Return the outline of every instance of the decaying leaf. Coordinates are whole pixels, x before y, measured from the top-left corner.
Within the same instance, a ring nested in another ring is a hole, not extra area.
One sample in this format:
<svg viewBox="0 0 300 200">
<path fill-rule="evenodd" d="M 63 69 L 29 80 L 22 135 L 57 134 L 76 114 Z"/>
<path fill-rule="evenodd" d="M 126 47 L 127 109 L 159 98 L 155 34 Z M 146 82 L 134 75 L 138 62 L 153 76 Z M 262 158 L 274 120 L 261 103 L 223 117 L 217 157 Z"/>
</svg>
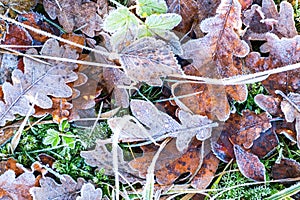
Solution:
<svg viewBox="0 0 300 200">
<path fill-rule="evenodd" d="M 213 138 L 212 143 L 212 149 L 216 156 L 221 160 L 225 162 L 229 162 L 233 158 L 233 144 L 240 145 L 246 149 L 250 149 L 255 141 L 259 143 L 259 140 L 257 140 L 263 132 L 267 131 L 271 126 L 270 119 L 267 113 L 262 113 L 257 115 L 253 112 L 248 110 L 242 111 L 242 115 L 237 114 L 232 114 L 228 120 L 220 127 L 221 134 L 219 138 Z"/>
<path fill-rule="evenodd" d="M 83 185 L 81 189 L 81 196 L 76 198 L 76 200 L 101 200 L 102 198 L 102 190 L 98 188 L 99 189 L 95 189 L 94 185 L 91 184 L 91 183 L 87 183 Z"/>
<path fill-rule="evenodd" d="M 272 168 L 272 175 L 273 179 L 280 179 L 291 178 L 295 178 L 300 176 L 300 165 L 297 161 L 290 159 L 284 158 L 283 157 L 278 165 L 276 162 Z"/>
<path fill-rule="evenodd" d="M 37 2 L 37 0 L 1 0 L 0 13 L 3 14 L 5 13 L 6 9 L 9 9 L 9 12 L 12 17 L 15 17 L 16 13 L 21 13 L 30 11 L 30 10 L 36 6 Z"/>
<path fill-rule="evenodd" d="M 97 140 L 95 149 L 88 151 L 81 151 L 80 155 L 84 158 L 86 163 L 92 166 L 96 166 L 99 170 L 103 168 L 105 169 L 105 174 L 108 175 L 114 175 L 113 162 L 113 157 L 112 152 L 109 151 L 106 146 L 106 143 L 100 140 Z M 122 176 L 123 177 L 125 177 L 126 181 L 132 182 L 139 180 L 140 180 L 138 177 L 137 172 L 129 167 L 128 162 L 124 160 L 123 154 L 123 150 L 119 147 L 118 148 L 118 168 L 119 172 Z M 123 178 L 119 180 L 126 182 Z"/>
<path fill-rule="evenodd" d="M 244 12 L 245 17 L 243 21 L 244 24 L 249 27 L 246 32 L 244 36 L 247 40 L 266 40 L 266 33 L 273 33 L 280 37 L 284 37 L 291 38 L 298 35 L 295 25 L 294 16 L 294 11 L 292 6 L 289 2 L 285 1 L 280 3 L 280 10 L 278 14 L 277 8 L 273 0 L 262 0 L 262 6 L 256 5 L 258 4 L 253 4 L 250 9 Z"/>
<path fill-rule="evenodd" d="M 11 199 L 26 200 L 31 199 L 31 194 L 30 196 L 29 189 L 32 188 L 35 184 L 35 177 L 32 173 L 26 172 L 22 174 L 16 178 L 14 171 L 10 170 L 9 170 L 0 176 L 0 198 L 3 199 Z"/>
<path fill-rule="evenodd" d="M 181 75 L 182 71 L 175 58 L 174 55 L 168 46 L 166 46 L 164 42 L 150 37 L 145 37 L 133 43 L 129 46 L 123 49 L 120 56 L 120 61 L 125 72 L 127 76 L 131 78 L 134 82 L 145 82 L 152 86 L 162 86 L 162 80 L 159 78 L 163 78 L 169 75 Z"/>
<path fill-rule="evenodd" d="M 43 0 L 44 9 L 53 20 L 57 18 L 60 23 L 67 32 L 71 32 L 75 29 L 78 28 L 89 37 L 95 37 L 95 32 L 101 30 L 102 19 L 97 13 L 97 4 L 91 1 L 73 0 L 54 1 L 48 0 Z"/>
<path fill-rule="evenodd" d="M 246 151 L 241 147 L 238 145 L 234 145 L 234 151 L 236 159 L 240 172 L 246 177 L 252 179 L 256 181 L 265 181 L 266 179 L 265 172 L 265 168 L 263 164 L 263 163 L 260 162 L 259 158 L 255 155 Z"/>
<path fill-rule="evenodd" d="M 292 38 L 283 38 L 279 39 L 276 35 L 271 33 L 266 33 L 267 42 L 261 46 L 261 51 L 264 53 L 269 53 L 269 57 L 260 57 L 260 54 L 257 52 L 251 52 L 247 57 L 245 62 L 247 67 L 253 71 L 258 72 L 285 66 L 290 64 L 299 63 L 300 59 L 298 48 L 300 39 L 299 35 Z M 266 80 L 262 81 L 263 85 L 271 95 L 276 96 L 275 90 L 279 90 L 285 93 L 292 92 L 300 92 L 300 86 L 299 88 L 300 80 L 300 69 L 292 70 L 276 74 L 270 75 Z"/>
<path fill-rule="evenodd" d="M 28 32 L 28 31 L 23 28 L 13 24 L 9 24 L 7 34 L 6 32 L 4 41 L 0 42 L 3 44 L 10 45 L 32 45 L 33 40 L 31 36 Z M 16 48 L 19 50 L 26 50 L 23 48 Z"/>
<path fill-rule="evenodd" d="M 178 117 L 182 124 L 179 123 L 170 116 L 160 111 L 150 102 L 139 100 L 132 100 L 130 103 L 131 110 L 134 117 L 127 115 L 120 117 L 109 119 L 108 123 L 113 132 L 116 133 L 120 130 L 119 136 L 119 140 L 125 142 L 129 142 L 145 140 L 151 140 L 156 139 L 166 134 L 170 134 L 169 137 L 177 137 L 176 144 L 178 150 L 182 152 L 187 149 L 188 145 L 195 135 L 197 139 L 202 141 L 210 137 L 211 128 L 202 128 L 202 126 L 211 124 L 211 121 L 205 116 L 197 115 L 193 115 L 187 112 L 183 111 L 179 111 Z"/>
<path fill-rule="evenodd" d="M 210 153 L 206 155 L 207 156 L 203 159 L 203 163 L 200 170 L 199 171 L 193 179 L 191 183 L 192 187 L 199 189 L 206 189 L 213 179 L 216 172 L 217 171 L 220 160 L 211 152 Z"/>
<path fill-rule="evenodd" d="M 55 97 L 70 97 L 73 91 L 65 84 L 77 80 L 77 75 L 73 71 L 78 65 L 67 65 L 63 63 L 55 63 L 55 65 L 49 65 L 32 60 L 28 58 L 24 58 L 24 66 L 25 64 L 24 74 L 20 69 L 15 69 L 12 73 L 12 83 L 5 82 L 2 87 L 4 95 L 4 101 L 0 101 L 0 125 L 3 126 L 7 120 L 14 120 L 14 115 L 17 114 L 25 116 L 31 108 L 31 104 L 33 103 L 43 109 L 51 108 L 53 104 L 48 95 Z M 47 55 L 61 56 L 65 57 L 71 55 L 72 51 L 59 46 L 57 41 L 50 39 L 44 45 L 41 51 L 42 54 Z M 35 54 L 37 53 L 33 48 L 27 52 Z"/>
<path fill-rule="evenodd" d="M 285 100 L 284 99 L 281 103 L 281 108 L 283 113 L 284 113 L 286 121 L 289 122 L 294 122 L 295 120 L 295 128 L 297 135 L 297 145 L 299 149 L 300 147 L 300 94 L 298 93 L 289 93 L 288 95 L 289 101 Z"/>
<path fill-rule="evenodd" d="M 187 151 L 184 153 L 179 152 L 176 146 L 175 138 L 166 145 L 166 146 L 162 151 L 156 162 L 155 169 L 154 173 L 156 177 L 156 181 L 160 184 L 165 185 L 169 185 L 173 183 L 183 174 L 188 174 L 184 179 L 188 179 L 191 175 L 195 173 L 201 161 L 201 145 L 202 145 L 201 141 L 195 140 L 191 143 Z M 136 158 L 129 163 L 132 168 L 139 171 L 140 178 L 146 178 L 147 170 L 155 154 L 159 147 L 152 145 L 147 146 L 143 146 L 141 147 L 143 151 L 143 156 Z M 183 181 L 182 179 L 177 181 Z"/>
<path fill-rule="evenodd" d="M 54 199 L 76 199 L 77 196 L 79 196 L 79 193 L 84 183 L 84 179 L 80 178 L 77 181 L 77 182 L 72 179 L 69 175 L 62 175 L 64 176 L 60 179 L 61 183 L 61 184 L 56 183 L 54 179 L 47 177 L 40 179 L 39 184 L 40 182 L 40 187 L 33 187 L 30 189 L 30 193 L 33 197 L 35 200 Z"/>
<path fill-rule="evenodd" d="M 0 85 L 2 85 L 5 81 L 10 82 L 11 80 L 11 72 L 15 69 L 17 68 L 18 62 L 18 57 L 14 55 L 10 54 L 1 54 L 0 57 L 1 62 L 0 69 Z"/>
<path fill-rule="evenodd" d="M 281 99 L 269 95 L 259 94 L 255 96 L 254 100 L 257 105 L 262 109 L 272 115 L 277 116 L 281 116 L 282 114 L 282 110 L 281 112 L 280 105 Z"/>
<path fill-rule="evenodd" d="M 214 78 L 224 78 L 239 75 L 241 72 L 241 64 L 235 61 L 236 58 L 245 57 L 249 52 L 249 46 L 244 41 L 240 39 L 239 32 L 242 26 L 241 15 L 241 4 L 236 0 L 231 1 L 229 0 L 223 0 L 216 11 L 217 15 L 213 17 L 203 20 L 200 25 L 201 30 L 208 34 L 201 38 L 189 41 L 183 45 L 184 53 L 182 58 L 193 59 L 193 65 L 197 71 L 193 73 L 189 73 L 189 75 L 202 76 Z M 233 99 L 239 102 L 245 101 L 247 97 L 247 89 L 245 85 L 240 85 L 238 86 L 228 86 L 225 88 L 220 87 L 211 89 L 211 93 L 219 94 L 220 98 L 214 97 L 217 99 L 221 99 L 221 105 L 217 107 L 216 103 L 212 103 L 213 107 L 212 110 L 217 110 L 216 115 L 219 120 L 224 121 L 229 117 L 230 112 L 227 100 L 226 93 Z M 197 114 L 198 110 L 193 110 L 190 104 L 187 105 L 177 98 L 175 99 L 181 108 L 183 103 L 186 107 Z M 174 91 L 178 88 L 183 91 L 186 91 L 186 83 L 184 87 L 179 84 L 177 84 Z M 172 94 L 175 96 L 184 95 L 181 93 L 177 94 Z M 218 109 L 222 109 L 224 106 L 223 110 L 217 111 Z M 189 101 L 187 97 L 185 101 Z"/>
</svg>

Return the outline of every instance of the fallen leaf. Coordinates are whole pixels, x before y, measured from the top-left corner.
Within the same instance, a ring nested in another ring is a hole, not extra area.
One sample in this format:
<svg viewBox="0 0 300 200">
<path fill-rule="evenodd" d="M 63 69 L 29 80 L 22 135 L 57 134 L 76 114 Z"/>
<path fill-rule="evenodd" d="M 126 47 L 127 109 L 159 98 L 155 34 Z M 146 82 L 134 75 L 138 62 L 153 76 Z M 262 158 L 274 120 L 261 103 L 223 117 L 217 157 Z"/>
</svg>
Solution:
<svg viewBox="0 0 300 200">
<path fill-rule="evenodd" d="M 261 53 L 269 53 L 269 57 L 261 57 L 258 52 L 252 52 L 246 57 L 245 62 L 247 67 L 255 72 L 258 72 L 277 68 L 296 63 L 300 61 L 300 55 L 297 47 L 299 43 L 300 37 L 296 36 L 292 38 L 283 38 L 279 39 L 276 35 L 271 33 L 266 33 L 267 42 L 261 46 Z M 267 79 L 262 81 L 263 85 L 272 96 L 276 96 L 275 90 L 279 90 L 286 93 L 291 92 L 300 92 L 300 86 L 299 88 L 300 80 L 300 70 L 296 69 L 276 74 L 270 75 Z"/>
<path fill-rule="evenodd" d="M 87 183 L 83 185 L 80 192 L 81 192 L 81 196 L 76 198 L 76 200 L 101 200 L 102 198 L 102 190 L 98 188 L 99 189 L 95 189 L 94 185 L 91 184 L 91 183 Z"/>
<path fill-rule="evenodd" d="M 36 200 L 53 199 L 76 199 L 77 195 L 78 196 L 81 189 L 84 184 L 84 179 L 80 178 L 77 181 L 77 182 L 72 179 L 69 175 L 63 175 L 61 179 L 60 180 L 61 184 L 56 183 L 54 179 L 47 177 L 40 179 L 40 187 L 32 187 L 30 190 L 30 194 L 34 197 L 32 198 Z"/>
<path fill-rule="evenodd" d="M 50 97 L 48 95 L 55 97 L 70 97 L 73 91 L 65 84 L 77 80 L 77 75 L 73 71 L 78 65 L 67 65 L 59 62 L 54 65 L 49 65 L 37 62 L 28 58 L 24 58 L 24 66 L 25 64 L 24 74 L 20 69 L 15 69 L 12 73 L 13 84 L 6 82 L 1 86 L 4 94 L 4 101 L 0 101 L 0 125 L 3 126 L 8 120 L 12 120 L 15 118 L 14 114 L 25 116 L 31 108 L 31 104 L 33 103 L 41 108 L 46 109 L 51 108 L 53 104 Z M 57 41 L 50 39 L 44 45 L 41 51 L 44 55 L 54 55 L 66 57 L 70 55 L 70 51 L 59 46 Z M 28 52 L 35 54 L 37 53 L 33 48 Z M 29 114 L 33 115 L 33 112 L 29 113 Z"/>
<path fill-rule="evenodd" d="M 259 158 L 255 155 L 246 151 L 241 147 L 238 145 L 234 145 L 234 151 L 236 159 L 237 164 L 240 171 L 244 176 L 251 179 L 255 181 L 265 181 L 266 179 L 265 172 L 265 168 L 263 164 L 263 163 L 260 162 Z"/>
<path fill-rule="evenodd" d="M 16 13 L 22 13 L 30 11 L 32 9 L 36 6 L 37 2 L 37 0 L 2 0 L 1 3 L 2 4 L 0 8 L 0 12 L 1 14 L 5 14 L 6 10 L 9 9 L 9 14 L 10 12 L 11 17 L 15 17 L 16 15 Z"/>
<path fill-rule="evenodd" d="M 131 100 L 130 105 L 131 111 L 134 117 L 127 115 L 120 117 L 109 119 L 108 123 L 113 132 L 116 133 L 120 132 L 119 135 L 119 140 L 125 142 L 129 142 L 147 140 L 151 140 L 159 138 L 165 134 L 172 134 L 168 136 L 177 137 L 176 144 L 178 150 L 182 152 L 186 150 L 190 142 L 195 135 L 197 139 L 202 141 L 210 137 L 211 128 L 202 128 L 202 126 L 208 125 L 212 122 L 205 116 L 197 115 L 193 115 L 187 112 L 183 111 L 179 111 L 178 117 L 182 124 L 179 123 L 170 116 L 160 111 L 150 102 L 139 100 Z"/>
<path fill-rule="evenodd" d="M 203 159 L 203 163 L 201 167 L 201 168 L 197 174 L 196 174 L 191 183 L 191 186 L 198 189 L 206 189 L 209 185 L 215 176 L 215 174 L 218 168 L 219 164 L 219 160 L 211 151 L 210 153 L 206 155 L 207 156 Z"/>
<path fill-rule="evenodd" d="M 297 135 L 297 145 L 299 149 L 300 147 L 300 94 L 298 93 L 289 93 L 287 97 L 288 97 L 290 101 L 286 100 L 283 100 L 281 103 L 281 108 L 283 113 L 284 113 L 286 121 L 289 122 L 294 122 L 295 120 L 295 128 Z M 293 104 L 293 105 L 291 104 L 292 102 Z"/>
<path fill-rule="evenodd" d="M 59 30 L 52 26 L 48 23 L 44 21 L 44 16 L 43 16 L 40 14 L 33 12 L 28 13 L 19 15 L 18 16 L 18 21 L 35 28 L 38 29 L 45 31 L 52 34 L 59 35 Z M 28 31 L 33 39 L 34 41 L 34 43 L 43 43 L 45 42 L 50 38 L 48 37 L 29 30 Z"/>
<path fill-rule="evenodd" d="M 200 154 L 202 142 L 197 140 L 193 140 L 188 149 L 185 153 L 179 152 L 177 148 L 175 139 L 172 139 L 166 146 L 162 151 L 156 162 L 154 174 L 155 174 L 156 180 L 159 184 L 165 185 L 169 185 L 175 182 L 181 175 L 186 174 L 188 175 L 183 179 L 188 179 L 191 175 L 195 173 L 197 168 L 198 168 L 201 160 L 201 152 Z M 142 156 L 134 159 L 129 164 L 133 169 L 138 170 L 141 178 L 146 178 L 147 170 L 155 154 L 158 149 L 157 146 L 151 145 L 142 146 L 143 154 Z M 181 179 L 177 181 L 182 181 Z"/>
<path fill-rule="evenodd" d="M 22 174 L 16 178 L 14 171 L 10 170 L 9 170 L 0 176 L 0 189 L 1 187 L 0 194 L 0 198 L 3 199 L 12 199 L 25 200 L 32 199 L 32 198 L 29 192 L 29 189 L 33 187 L 35 183 L 35 177 L 32 173 L 26 172 Z"/>
<path fill-rule="evenodd" d="M 298 35 L 295 25 L 294 17 L 294 13 L 293 6 L 289 2 L 285 1 L 281 2 L 279 6 L 281 10 L 278 12 L 274 0 L 262 0 L 262 6 L 255 4 L 252 5 L 251 9 L 244 12 L 245 17 L 243 21 L 244 24 L 249 27 L 245 33 L 244 38 L 251 40 L 266 40 L 266 33 L 273 33 L 280 37 L 284 37 L 291 38 Z"/>
<path fill-rule="evenodd" d="M 53 20 L 57 18 L 59 22 L 63 27 L 65 31 L 69 33 L 73 31 L 74 29 L 78 28 L 89 37 L 94 37 L 96 31 L 100 31 L 102 29 L 101 24 L 102 26 L 102 21 L 101 17 L 97 13 L 97 4 L 94 2 L 85 2 L 81 0 L 69 0 L 57 1 L 43 0 L 44 9 Z"/>
<path fill-rule="evenodd" d="M 13 70 L 17 68 L 18 62 L 18 57 L 14 55 L 10 54 L 2 54 L 0 57 L 1 58 L 0 73 L 0 85 L 1 85 L 5 82 L 11 82 L 11 74 Z"/>
<path fill-rule="evenodd" d="M 209 77 L 212 78 L 224 78 L 234 76 L 241 74 L 241 64 L 237 65 L 236 58 L 245 57 L 249 52 L 249 47 L 244 41 L 240 39 L 240 32 L 242 27 L 241 14 L 241 4 L 236 0 L 231 1 L 227 0 L 223 0 L 217 9 L 215 17 L 208 18 L 202 21 L 200 25 L 201 30 L 207 34 L 202 38 L 191 40 L 184 44 L 183 45 L 184 52 L 182 57 L 186 59 L 193 59 L 192 63 L 198 72 L 193 73 L 189 73 L 189 75 Z M 213 87 L 211 92 L 218 96 L 213 98 L 222 100 L 220 106 L 213 102 L 212 105 L 214 110 L 216 110 L 216 116 L 221 121 L 225 121 L 229 116 L 230 112 L 226 94 L 236 101 L 241 102 L 245 101 L 247 98 L 247 89 L 245 85 L 241 85 L 237 86 L 228 86 L 224 88 L 219 86 Z M 178 99 L 175 99 L 180 107 L 184 104 L 191 112 L 199 113 L 199 111 L 192 109 L 190 104 L 186 105 Z M 177 84 L 176 87 L 182 87 L 181 84 Z M 176 97 L 179 94 L 172 94 Z M 182 90 L 186 91 L 185 86 Z M 201 95 L 206 95 L 205 93 Z"/>
<path fill-rule="evenodd" d="M 272 115 L 277 116 L 282 116 L 282 112 L 280 108 L 281 99 L 280 99 L 277 97 L 270 96 L 270 95 L 259 94 L 254 97 L 254 99 L 255 103 L 262 109 Z"/>
<path fill-rule="evenodd" d="M 146 37 L 136 41 L 129 46 L 123 49 L 120 56 L 120 60 L 121 64 L 124 69 L 126 75 L 131 79 L 136 82 L 144 82 L 152 86 L 162 86 L 163 81 L 159 78 L 164 78 L 169 75 L 182 75 L 182 71 L 180 68 L 174 55 L 168 46 L 166 46 L 164 42 L 160 40 L 156 40 L 150 37 Z"/>
<path fill-rule="evenodd" d="M 28 32 L 28 31 L 21 27 L 13 24 L 9 24 L 7 34 L 6 32 L 4 41 L 0 42 L 3 44 L 10 45 L 21 45 L 28 46 L 32 45 L 33 40 L 31 36 Z M 25 48 L 21 48 L 15 48 L 15 50 L 25 50 Z"/>
<path fill-rule="evenodd" d="M 106 143 L 98 139 L 96 142 L 96 146 L 95 149 L 88 151 L 81 151 L 80 155 L 84 158 L 87 164 L 98 168 L 98 170 L 102 169 L 103 167 L 105 170 L 105 174 L 107 175 L 114 176 L 113 161 L 113 157 L 112 152 L 109 151 L 105 145 Z M 119 147 L 118 148 L 118 168 L 119 172 L 126 180 L 122 179 L 124 178 L 119 179 L 126 184 L 126 181 L 133 182 L 139 180 L 137 172 L 129 167 L 128 162 L 124 160 L 123 154 L 123 150 Z"/>
<path fill-rule="evenodd" d="M 273 179 L 278 180 L 278 179 L 295 178 L 300 176 L 300 164 L 296 161 L 292 159 L 284 158 L 283 157 L 278 165 L 276 162 L 272 168 L 272 175 Z"/>
</svg>

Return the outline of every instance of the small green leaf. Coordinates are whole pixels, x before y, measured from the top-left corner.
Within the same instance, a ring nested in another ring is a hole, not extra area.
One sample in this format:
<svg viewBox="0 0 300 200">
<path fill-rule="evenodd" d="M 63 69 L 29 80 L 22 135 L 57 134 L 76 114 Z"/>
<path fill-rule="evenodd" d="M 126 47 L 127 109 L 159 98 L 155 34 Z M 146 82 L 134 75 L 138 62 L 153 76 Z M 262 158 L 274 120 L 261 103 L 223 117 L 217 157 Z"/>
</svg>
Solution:
<svg viewBox="0 0 300 200">
<path fill-rule="evenodd" d="M 182 18 L 181 17 L 180 15 L 173 13 L 166 13 L 168 14 L 152 15 L 146 18 L 145 23 L 149 30 L 150 29 L 169 30 L 171 30 L 180 23 Z"/>
<path fill-rule="evenodd" d="M 43 141 L 43 144 L 46 145 L 51 145 L 53 147 L 57 146 L 60 142 L 60 139 L 59 132 L 53 129 L 48 129 L 47 132 L 46 136 Z"/>
<path fill-rule="evenodd" d="M 71 149 L 74 149 L 75 147 L 75 139 L 71 136 L 74 136 L 70 133 L 69 132 L 70 136 L 71 137 L 65 136 L 63 136 L 62 139 L 63 143 L 68 145 Z"/>
<path fill-rule="evenodd" d="M 128 10 L 128 8 L 118 8 L 110 13 L 105 19 L 103 23 L 103 29 L 108 32 L 113 33 L 120 30 L 128 29 L 132 26 L 134 27 L 138 25 L 138 21 L 135 15 Z"/>
<path fill-rule="evenodd" d="M 166 2 L 163 0 L 137 0 L 137 13 L 140 17 L 144 18 L 153 14 L 157 14 L 166 13 L 168 8 Z"/>
<path fill-rule="evenodd" d="M 70 127 L 70 125 L 67 119 L 63 120 L 59 125 L 59 129 L 62 133 L 63 132 L 67 131 Z"/>
</svg>

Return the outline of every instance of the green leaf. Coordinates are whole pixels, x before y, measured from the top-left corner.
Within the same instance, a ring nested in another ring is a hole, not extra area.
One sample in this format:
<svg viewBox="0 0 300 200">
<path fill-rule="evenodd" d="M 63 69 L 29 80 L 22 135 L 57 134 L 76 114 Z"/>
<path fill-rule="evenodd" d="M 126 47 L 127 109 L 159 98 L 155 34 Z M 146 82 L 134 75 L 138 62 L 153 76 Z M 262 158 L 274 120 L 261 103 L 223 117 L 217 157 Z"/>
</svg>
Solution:
<svg viewBox="0 0 300 200">
<path fill-rule="evenodd" d="M 168 8 L 166 2 L 163 0 L 137 0 L 137 13 L 140 17 L 144 18 L 153 14 L 157 14 L 166 13 Z"/>
<path fill-rule="evenodd" d="M 120 30 L 128 29 L 132 26 L 134 27 L 138 25 L 138 20 L 135 15 L 128 10 L 128 8 L 122 8 L 124 7 L 120 8 L 119 8 L 111 12 L 105 19 L 103 23 L 103 29 L 108 32 L 112 33 L 116 32 Z"/>
<path fill-rule="evenodd" d="M 59 125 L 59 129 L 61 132 L 65 132 L 66 131 L 70 128 L 70 124 L 69 124 L 68 120 L 64 119 L 66 120 L 63 120 Z"/>
<path fill-rule="evenodd" d="M 71 149 L 74 149 L 75 147 L 75 139 L 71 136 L 74 136 L 69 132 L 66 134 L 70 134 L 70 137 L 66 136 L 63 136 L 62 139 L 63 143 L 68 145 Z"/>
<path fill-rule="evenodd" d="M 53 147 L 57 146 L 60 142 L 60 139 L 59 132 L 53 129 L 48 129 L 46 135 L 46 136 L 43 141 L 43 144 L 46 145 L 51 145 Z"/>
<path fill-rule="evenodd" d="M 168 30 L 171 30 L 180 23 L 182 18 L 181 17 L 180 15 L 173 13 L 166 13 L 168 14 L 152 15 L 146 18 L 145 22 L 146 26 L 150 29 Z"/>
</svg>

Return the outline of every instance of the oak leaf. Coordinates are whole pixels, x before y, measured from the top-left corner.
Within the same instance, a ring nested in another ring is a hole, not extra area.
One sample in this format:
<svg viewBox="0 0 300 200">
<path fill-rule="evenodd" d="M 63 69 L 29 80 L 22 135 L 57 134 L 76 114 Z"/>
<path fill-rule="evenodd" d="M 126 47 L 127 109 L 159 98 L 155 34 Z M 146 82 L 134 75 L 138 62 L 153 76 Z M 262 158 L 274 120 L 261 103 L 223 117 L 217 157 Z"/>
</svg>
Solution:
<svg viewBox="0 0 300 200">
<path fill-rule="evenodd" d="M 25 64 L 24 74 L 20 69 L 15 69 L 12 73 L 12 84 L 7 82 L 2 85 L 2 89 L 4 94 L 4 101 L 0 101 L 0 126 L 4 125 L 6 121 L 15 119 L 15 113 L 24 116 L 30 111 L 32 103 L 41 108 L 46 109 L 51 108 L 53 104 L 50 97 L 48 95 L 55 97 L 67 97 L 71 96 L 72 92 L 71 88 L 66 85 L 66 83 L 74 81 L 77 79 L 77 75 L 73 71 L 78 65 L 67 65 L 63 63 L 55 63 L 55 65 L 51 65 L 40 63 L 29 58 L 24 58 L 24 66 Z M 72 55 L 72 51 L 59 46 L 57 41 L 50 39 L 44 45 L 41 51 L 44 55 L 64 56 L 63 57 Z M 37 53 L 33 48 L 28 52 L 35 54 Z M 33 112 L 28 114 L 33 114 Z"/>
<path fill-rule="evenodd" d="M 102 190 L 98 188 L 99 189 L 95 189 L 94 185 L 91 184 L 91 183 L 87 183 L 83 185 L 81 189 L 81 196 L 76 198 L 76 200 L 101 200 L 102 198 Z"/>
<path fill-rule="evenodd" d="M 119 136 L 119 140 L 124 142 L 128 142 L 157 139 L 166 134 L 169 134 L 169 137 L 177 137 L 176 144 L 178 150 L 182 152 L 187 149 L 188 145 L 195 135 L 197 139 L 202 141 L 209 138 L 211 133 L 211 128 L 202 128 L 202 126 L 208 125 L 212 122 L 205 116 L 197 115 L 193 115 L 187 112 L 181 110 L 178 114 L 178 117 L 182 124 L 179 123 L 170 116 L 160 111 L 150 102 L 139 100 L 131 100 L 130 105 L 131 111 L 134 117 L 127 115 L 120 117 L 109 119 L 108 123 L 110 127 L 114 133 L 118 133 L 120 130 Z"/>
<path fill-rule="evenodd" d="M 32 173 L 26 172 L 22 174 L 16 178 L 14 171 L 10 170 L 9 170 L 0 176 L 0 189 L 1 187 L 0 194 L 0 198 L 3 199 L 11 199 L 26 200 L 31 199 L 31 196 L 29 192 L 30 188 L 32 188 L 35 184 L 35 177 Z"/>
<path fill-rule="evenodd" d="M 96 31 L 100 31 L 102 29 L 101 24 L 102 26 L 102 18 L 98 15 L 97 10 L 97 3 L 88 1 L 87 2 L 80 0 L 67 0 L 59 1 L 43 0 L 44 9 L 53 20 L 57 18 L 60 23 L 66 31 L 70 33 L 75 29 L 78 28 L 89 37 L 94 37 Z"/>
<path fill-rule="evenodd" d="M 54 179 L 47 177 L 40 179 L 39 184 L 40 182 L 40 187 L 33 187 L 30 189 L 30 193 L 33 197 L 35 200 L 52 199 L 77 199 L 75 198 L 79 196 L 79 193 L 81 189 L 84 184 L 84 179 L 80 178 L 77 181 L 77 182 L 72 179 L 69 175 L 63 175 L 60 180 L 61 184 L 56 183 Z"/>
</svg>

